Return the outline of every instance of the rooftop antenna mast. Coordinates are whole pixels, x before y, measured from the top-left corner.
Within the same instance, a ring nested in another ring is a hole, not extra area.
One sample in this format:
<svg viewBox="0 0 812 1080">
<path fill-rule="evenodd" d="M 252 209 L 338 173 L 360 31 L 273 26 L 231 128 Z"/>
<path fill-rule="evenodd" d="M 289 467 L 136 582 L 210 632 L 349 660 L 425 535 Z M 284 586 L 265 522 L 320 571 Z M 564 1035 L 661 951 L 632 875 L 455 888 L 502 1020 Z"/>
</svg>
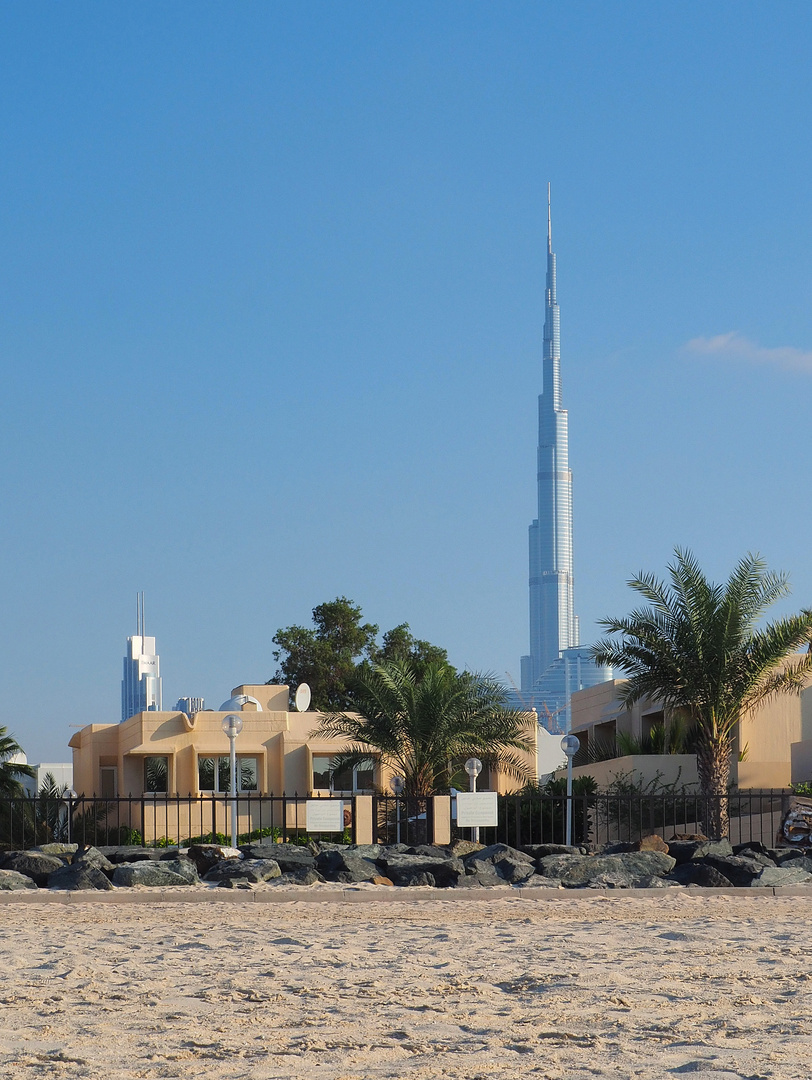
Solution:
<svg viewBox="0 0 812 1080">
<path fill-rule="evenodd" d="M 551 185 L 549 181 L 548 184 L 548 253 L 552 253 L 551 228 Z"/>
</svg>

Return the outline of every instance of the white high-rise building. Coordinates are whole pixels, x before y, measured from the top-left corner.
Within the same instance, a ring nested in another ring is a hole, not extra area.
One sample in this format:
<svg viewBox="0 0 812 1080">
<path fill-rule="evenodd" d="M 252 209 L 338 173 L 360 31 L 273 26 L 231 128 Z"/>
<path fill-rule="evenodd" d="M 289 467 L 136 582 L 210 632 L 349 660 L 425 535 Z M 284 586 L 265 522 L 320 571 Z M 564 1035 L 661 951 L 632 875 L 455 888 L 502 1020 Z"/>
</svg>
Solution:
<svg viewBox="0 0 812 1080">
<path fill-rule="evenodd" d="M 537 456 L 537 493 L 538 515 L 529 528 L 530 654 L 521 658 L 521 707 L 536 707 L 543 725 L 551 730 L 569 730 L 569 700 L 572 692 L 611 679 L 611 668 L 595 666 L 588 648 L 580 647 L 578 619 L 574 612 L 572 480 L 568 457 L 568 412 L 562 406 L 560 359 L 560 317 L 557 297 L 556 256 L 552 249 L 550 195 L 548 184 L 548 236 L 542 378 L 543 392 L 539 397 L 539 430 Z"/>
<path fill-rule="evenodd" d="M 137 634 L 127 639 L 127 654 L 123 661 L 122 698 L 122 722 L 141 711 L 162 711 L 162 688 L 160 672 L 160 660 L 157 654 L 155 638 L 145 636 L 144 596 L 143 592 L 137 595 Z"/>
</svg>

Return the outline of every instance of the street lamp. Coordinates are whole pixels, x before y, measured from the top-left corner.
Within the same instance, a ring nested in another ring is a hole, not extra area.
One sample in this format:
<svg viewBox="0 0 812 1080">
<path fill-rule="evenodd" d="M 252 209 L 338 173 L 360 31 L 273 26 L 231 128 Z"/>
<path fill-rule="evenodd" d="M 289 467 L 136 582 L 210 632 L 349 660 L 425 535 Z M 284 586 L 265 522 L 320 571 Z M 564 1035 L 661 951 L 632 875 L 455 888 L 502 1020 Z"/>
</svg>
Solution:
<svg viewBox="0 0 812 1080">
<path fill-rule="evenodd" d="M 580 741 L 575 735 L 569 734 L 563 737 L 560 744 L 561 748 L 567 757 L 567 792 L 566 815 L 566 845 L 570 847 L 572 838 L 572 786 L 573 780 L 572 775 L 573 759 L 580 748 Z"/>
<path fill-rule="evenodd" d="M 390 788 L 396 797 L 396 841 L 399 845 L 401 841 L 401 804 L 400 797 L 403 793 L 405 788 L 405 779 L 399 775 L 395 775 L 390 780 Z"/>
<path fill-rule="evenodd" d="M 243 722 L 241 716 L 231 713 L 222 720 L 222 729 L 229 739 L 230 743 L 230 789 L 231 811 L 231 846 L 236 848 L 237 844 L 237 782 L 236 759 L 236 739 L 243 727 Z"/>
<path fill-rule="evenodd" d="M 477 787 L 477 778 L 482 771 L 483 765 L 480 759 L 473 757 L 467 760 L 465 764 L 465 770 L 469 777 L 469 790 L 476 793 Z M 474 842 L 479 842 L 479 827 L 475 826 L 472 830 L 472 838 Z"/>
</svg>

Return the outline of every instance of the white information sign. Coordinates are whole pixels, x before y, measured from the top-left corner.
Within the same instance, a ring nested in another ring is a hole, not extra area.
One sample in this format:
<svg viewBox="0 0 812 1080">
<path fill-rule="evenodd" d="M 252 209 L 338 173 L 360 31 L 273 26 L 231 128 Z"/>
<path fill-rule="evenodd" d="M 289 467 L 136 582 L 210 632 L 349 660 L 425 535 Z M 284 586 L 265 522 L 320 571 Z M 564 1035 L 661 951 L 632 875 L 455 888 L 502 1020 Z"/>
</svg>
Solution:
<svg viewBox="0 0 812 1080">
<path fill-rule="evenodd" d="M 306 801 L 306 828 L 308 832 L 344 832 L 344 804 L 342 799 L 316 799 Z"/>
<path fill-rule="evenodd" d="M 498 824 L 497 792 L 459 792 L 456 797 L 457 807 L 457 825 L 461 827 L 492 827 Z"/>
</svg>

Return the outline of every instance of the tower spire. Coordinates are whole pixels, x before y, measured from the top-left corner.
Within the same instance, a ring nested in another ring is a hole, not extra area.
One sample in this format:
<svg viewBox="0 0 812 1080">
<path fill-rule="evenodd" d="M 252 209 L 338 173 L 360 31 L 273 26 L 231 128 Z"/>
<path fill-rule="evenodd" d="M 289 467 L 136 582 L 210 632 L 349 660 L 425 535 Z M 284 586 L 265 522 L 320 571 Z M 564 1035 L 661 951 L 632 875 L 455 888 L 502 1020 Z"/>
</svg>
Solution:
<svg viewBox="0 0 812 1080">
<path fill-rule="evenodd" d="M 551 224 L 551 185 L 548 181 L 548 189 L 547 193 L 548 197 L 548 254 L 552 254 Z"/>
</svg>

